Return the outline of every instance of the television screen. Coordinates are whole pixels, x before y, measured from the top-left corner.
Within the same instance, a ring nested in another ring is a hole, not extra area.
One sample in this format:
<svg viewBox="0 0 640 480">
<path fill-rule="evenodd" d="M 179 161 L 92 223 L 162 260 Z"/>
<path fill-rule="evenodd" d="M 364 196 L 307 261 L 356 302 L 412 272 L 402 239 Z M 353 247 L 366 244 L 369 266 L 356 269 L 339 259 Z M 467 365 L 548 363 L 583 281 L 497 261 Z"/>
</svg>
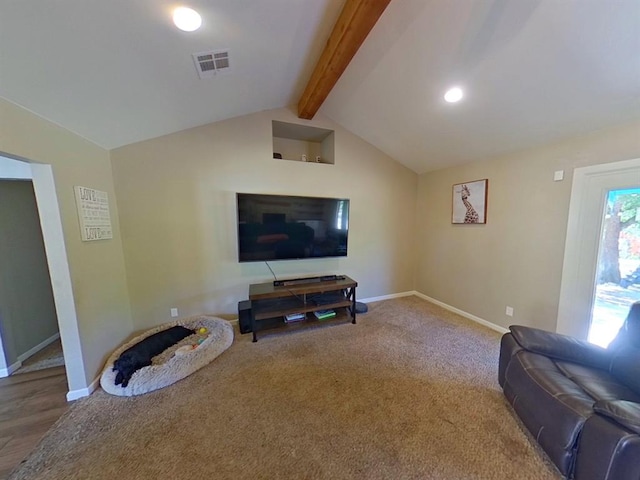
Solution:
<svg viewBox="0 0 640 480">
<path fill-rule="evenodd" d="M 347 255 L 347 246 L 349 219 L 349 200 L 333 198 L 256 194 L 237 193 L 238 249 L 239 262 L 245 262 L 289 259 L 339 257 Z"/>
</svg>

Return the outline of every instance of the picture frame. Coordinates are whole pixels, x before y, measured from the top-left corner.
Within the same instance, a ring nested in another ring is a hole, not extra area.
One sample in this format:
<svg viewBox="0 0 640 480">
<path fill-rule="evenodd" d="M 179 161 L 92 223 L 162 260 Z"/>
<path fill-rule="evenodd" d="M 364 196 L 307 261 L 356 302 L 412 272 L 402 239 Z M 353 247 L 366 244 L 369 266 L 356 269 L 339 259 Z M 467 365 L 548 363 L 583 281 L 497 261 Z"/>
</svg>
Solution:
<svg viewBox="0 0 640 480">
<path fill-rule="evenodd" d="M 488 179 L 482 179 L 469 182 L 454 184 L 452 188 L 452 224 L 486 224 L 487 212 L 488 186 Z"/>
</svg>

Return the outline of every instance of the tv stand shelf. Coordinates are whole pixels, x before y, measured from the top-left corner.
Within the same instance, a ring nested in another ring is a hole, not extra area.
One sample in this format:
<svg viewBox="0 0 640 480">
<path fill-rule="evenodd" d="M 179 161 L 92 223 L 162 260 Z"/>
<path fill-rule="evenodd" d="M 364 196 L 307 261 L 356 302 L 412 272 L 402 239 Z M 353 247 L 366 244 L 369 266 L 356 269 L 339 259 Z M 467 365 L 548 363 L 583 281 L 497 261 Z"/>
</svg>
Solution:
<svg viewBox="0 0 640 480">
<path fill-rule="evenodd" d="M 319 281 L 292 285 L 274 286 L 273 282 L 255 284 L 251 284 L 249 290 L 249 299 L 251 303 L 251 324 L 253 335 L 253 342 L 257 342 L 257 335 L 258 331 L 269 329 L 297 329 L 320 323 L 343 323 L 347 319 L 356 324 L 356 292 L 357 282 L 346 276 L 339 276 L 335 280 Z M 318 320 L 312 312 L 329 309 L 336 311 L 336 316 L 326 320 Z M 306 319 L 294 322 L 286 323 L 283 316 L 293 313 L 304 313 Z"/>
</svg>

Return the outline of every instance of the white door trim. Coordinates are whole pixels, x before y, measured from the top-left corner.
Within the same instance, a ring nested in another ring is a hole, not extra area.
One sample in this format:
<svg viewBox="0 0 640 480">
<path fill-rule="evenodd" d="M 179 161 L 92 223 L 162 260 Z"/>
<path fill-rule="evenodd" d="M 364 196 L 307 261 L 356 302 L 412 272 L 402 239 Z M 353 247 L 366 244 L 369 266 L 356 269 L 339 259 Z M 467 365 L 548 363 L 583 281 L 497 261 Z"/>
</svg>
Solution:
<svg viewBox="0 0 640 480">
<path fill-rule="evenodd" d="M 68 262 L 61 217 L 52 169 L 51 165 L 31 163 L 34 188 L 51 279 L 55 306 L 58 318 L 59 329 L 64 356 L 67 379 L 70 391 L 86 388 L 88 383 L 86 379 L 84 364 L 70 270 Z"/>
<path fill-rule="evenodd" d="M 595 281 L 599 243 L 604 213 L 604 204 L 608 191 L 612 189 L 632 188 L 640 186 L 640 158 L 629 160 L 574 169 L 566 239 L 556 332 L 587 340 L 595 289 Z"/>
</svg>

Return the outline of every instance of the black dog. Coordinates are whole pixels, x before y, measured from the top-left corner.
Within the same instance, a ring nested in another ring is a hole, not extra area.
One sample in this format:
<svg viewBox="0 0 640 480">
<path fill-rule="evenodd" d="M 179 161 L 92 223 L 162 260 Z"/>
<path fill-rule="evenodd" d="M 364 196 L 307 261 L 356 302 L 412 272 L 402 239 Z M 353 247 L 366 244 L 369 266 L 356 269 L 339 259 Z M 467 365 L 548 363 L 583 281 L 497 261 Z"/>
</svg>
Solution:
<svg viewBox="0 0 640 480">
<path fill-rule="evenodd" d="M 175 326 L 151 335 L 124 351 L 114 363 L 113 371 L 118 371 L 115 381 L 115 385 L 122 385 L 123 388 L 127 387 L 130 379 L 134 372 L 141 368 L 151 365 L 152 358 L 183 339 L 195 333 L 195 331 L 181 326 Z"/>
</svg>

